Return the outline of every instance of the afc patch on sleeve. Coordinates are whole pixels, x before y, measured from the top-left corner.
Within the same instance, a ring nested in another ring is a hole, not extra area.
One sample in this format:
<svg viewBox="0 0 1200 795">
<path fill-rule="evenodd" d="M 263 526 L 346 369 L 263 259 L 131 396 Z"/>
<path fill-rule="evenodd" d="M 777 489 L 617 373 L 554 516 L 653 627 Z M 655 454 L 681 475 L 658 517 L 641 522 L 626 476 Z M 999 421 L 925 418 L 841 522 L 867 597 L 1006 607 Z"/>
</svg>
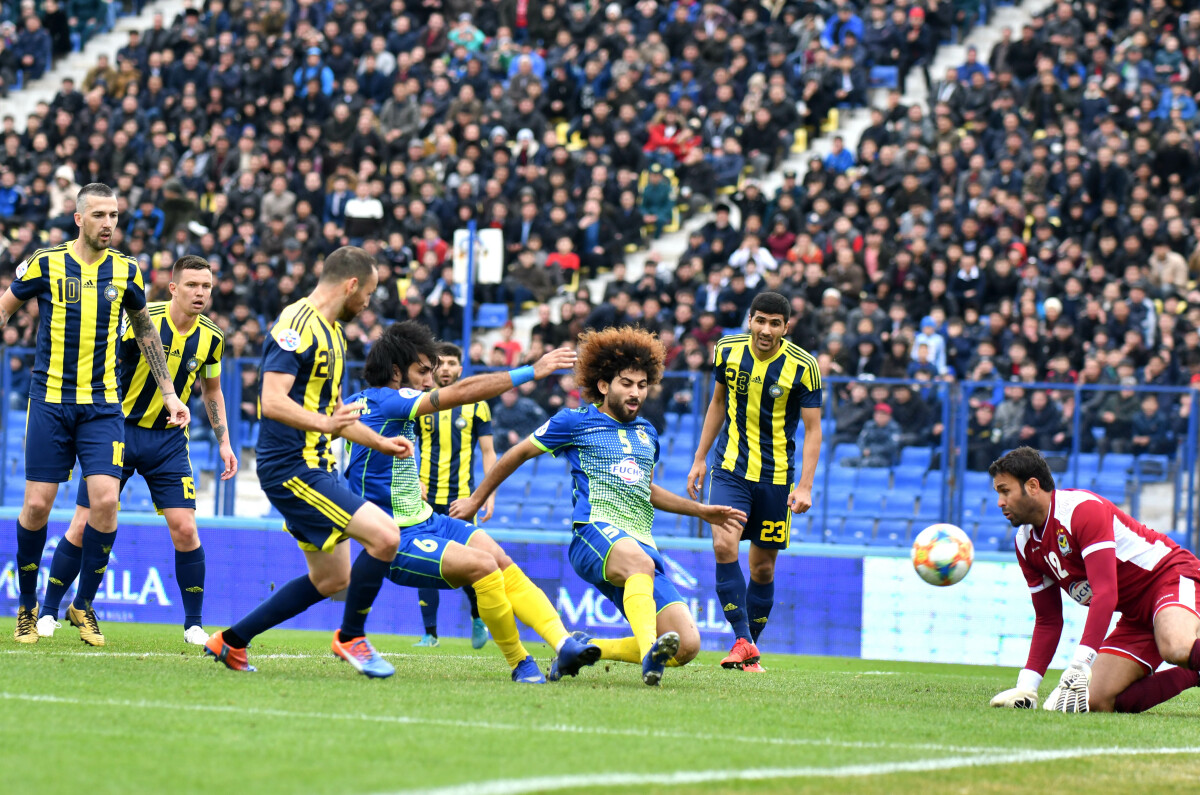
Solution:
<svg viewBox="0 0 1200 795">
<path fill-rule="evenodd" d="M 15 277 L 17 280 L 21 280 L 27 272 L 29 267 L 29 263 L 27 259 L 21 263 L 17 268 L 15 272 Z"/>
<path fill-rule="evenodd" d="M 399 396 L 408 399 L 413 399 L 419 397 L 424 394 L 421 390 L 410 388 L 403 388 L 399 389 Z"/>
<path fill-rule="evenodd" d="M 548 420 L 540 426 L 534 433 L 535 436 L 541 436 L 545 434 L 549 429 L 550 421 Z"/>
<path fill-rule="evenodd" d="M 279 347 L 284 350 L 290 352 L 294 352 L 300 347 L 301 341 L 301 336 L 298 331 L 289 328 L 282 331 L 276 337 Z"/>
</svg>

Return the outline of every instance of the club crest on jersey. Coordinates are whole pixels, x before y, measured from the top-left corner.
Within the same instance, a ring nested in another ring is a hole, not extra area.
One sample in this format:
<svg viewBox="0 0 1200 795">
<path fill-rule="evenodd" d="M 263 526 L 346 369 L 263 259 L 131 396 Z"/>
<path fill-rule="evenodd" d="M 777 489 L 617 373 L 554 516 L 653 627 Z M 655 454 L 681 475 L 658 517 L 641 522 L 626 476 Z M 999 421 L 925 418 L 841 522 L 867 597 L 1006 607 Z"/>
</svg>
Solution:
<svg viewBox="0 0 1200 795">
<path fill-rule="evenodd" d="M 119 296 L 119 292 L 116 286 L 109 284 L 104 290 L 103 294 L 106 300 L 110 302 L 115 302 Z"/>
<path fill-rule="evenodd" d="M 768 394 L 773 398 L 779 398 L 783 393 L 782 388 L 776 384 L 772 384 L 768 389 Z"/>
<path fill-rule="evenodd" d="M 641 468 L 635 460 L 631 458 L 626 458 L 621 461 L 611 465 L 610 472 L 621 479 L 625 483 L 631 485 L 637 483 L 642 479 L 643 475 Z"/>
<path fill-rule="evenodd" d="M 199 365 L 199 363 L 195 356 L 191 356 L 187 361 L 186 365 L 188 372 L 195 372 Z"/>
<path fill-rule="evenodd" d="M 1089 604 L 1092 597 L 1092 591 L 1090 584 L 1087 580 L 1083 580 L 1071 584 L 1068 590 L 1068 594 L 1079 604 L 1085 606 Z"/>
<path fill-rule="evenodd" d="M 636 434 L 640 442 L 641 442 L 645 445 L 649 446 L 650 442 L 649 437 L 645 430 L 641 428 L 637 428 Z"/>
<path fill-rule="evenodd" d="M 279 335 L 277 340 L 280 348 L 286 351 L 293 352 L 299 348 L 301 341 L 301 337 L 298 331 L 289 328 L 282 331 Z"/>
<path fill-rule="evenodd" d="M 467 420 L 460 415 L 459 417 L 455 419 L 454 424 L 457 429 L 461 430 L 467 428 Z"/>
<path fill-rule="evenodd" d="M 1066 535 L 1065 531 L 1060 530 L 1057 536 L 1057 542 L 1060 553 L 1065 556 L 1070 554 L 1072 550 L 1068 539 Z"/>
</svg>

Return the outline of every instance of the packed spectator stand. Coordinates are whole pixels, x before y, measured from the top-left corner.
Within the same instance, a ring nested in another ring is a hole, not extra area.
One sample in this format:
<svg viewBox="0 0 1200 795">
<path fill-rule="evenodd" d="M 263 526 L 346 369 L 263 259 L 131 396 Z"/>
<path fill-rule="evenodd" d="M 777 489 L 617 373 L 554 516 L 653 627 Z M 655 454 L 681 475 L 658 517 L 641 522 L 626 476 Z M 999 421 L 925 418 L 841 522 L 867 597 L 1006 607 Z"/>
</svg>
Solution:
<svg viewBox="0 0 1200 795">
<path fill-rule="evenodd" d="M 165 300 L 169 264 L 186 252 L 208 257 L 217 277 L 212 313 L 227 335 L 229 357 L 254 360 L 273 317 L 312 288 L 323 256 L 346 242 L 364 246 L 381 264 L 380 288 L 371 308 L 347 328 L 350 358 L 360 360 L 384 323 L 418 319 L 449 340 L 461 337 L 466 291 L 450 266 L 453 232 L 470 222 L 505 233 L 505 279 L 473 288 L 480 323 L 496 327 L 469 349 L 472 366 L 512 366 L 593 327 L 635 322 L 659 332 L 670 349 L 669 377 L 645 411 L 668 436 L 663 478 L 677 488 L 686 474 L 708 395 L 712 345 L 727 328 L 739 328 L 754 294 L 772 288 L 792 298 L 791 340 L 817 355 L 827 379 L 826 447 L 816 485 L 826 500 L 794 533 L 798 539 L 898 545 L 950 508 L 985 547 L 1004 543 L 1007 531 L 987 505 L 986 463 L 1003 450 L 1028 442 L 1050 452 L 1067 485 L 1095 486 L 1119 501 L 1143 483 L 1175 481 L 1193 476 L 1196 432 L 1190 387 L 1200 381 L 1200 265 L 1195 95 L 1200 91 L 1200 11 L 1180 12 L 1163 1 L 1056 5 L 953 68 L 930 71 L 939 45 L 962 38 L 996 9 L 981 0 L 852 3 L 544 2 L 537 0 L 422 0 L 370 2 L 209 2 L 130 36 L 113 63 L 100 58 L 79 85 L 70 82 L 19 131 L 9 116 L 0 131 L 0 286 L 34 249 L 73 237 L 73 196 L 80 184 L 102 180 L 119 190 L 123 224 L 112 244 L 144 262 L 151 300 Z M 90 6 L 69 4 L 66 40 L 55 0 L 39 5 L 4 4 L 0 32 L 0 95 L 49 68 L 64 46 L 87 46 Z M 566 376 L 552 389 L 506 395 L 495 407 L 500 450 L 579 396 Z M 760 181 L 849 113 L 871 115 L 859 141 L 840 140 L 768 193 Z M 569 498 L 534 477 L 508 496 L 513 524 L 557 526 Z M 677 261 L 661 261 L 653 241 L 708 213 Z M 239 373 L 245 443 L 253 438 L 255 376 L 249 365 Z M 2 332 L 6 347 L 30 347 L 34 325 L 27 310 Z M 18 412 L 27 359 L 8 356 L 9 409 Z M 521 311 L 537 316 L 528 340 L 510 322 Z M 647 249 L 644 267 L 632 278 L 623 260 Z M 7 450 L 5 505 L 19 475 Z M 928 97 L 911 102 L 903 88 L 924 84 Z M 664 532 L 697 532 L 681 521 Z"/>
</svg>

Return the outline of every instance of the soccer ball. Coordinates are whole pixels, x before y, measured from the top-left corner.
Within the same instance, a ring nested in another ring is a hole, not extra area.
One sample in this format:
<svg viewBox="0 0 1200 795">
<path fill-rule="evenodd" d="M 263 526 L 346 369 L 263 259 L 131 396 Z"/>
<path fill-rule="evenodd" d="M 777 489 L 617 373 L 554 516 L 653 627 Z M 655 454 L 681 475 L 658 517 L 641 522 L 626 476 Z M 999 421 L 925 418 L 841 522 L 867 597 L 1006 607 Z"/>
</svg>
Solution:
<svg viewBox="0 0 1200 795">
<path fill-rule="evenodd" d="M 913 566 L 919 576 L 927 582 L 936 586 L 948 586 L 959 582 L 966 576 L 972 564 L 974 554 L 973 543 L 965 532 L 956 526 L 944 522 L 927 527 L 918 534 L 913 542 L 911 554 Z"/>
</svg>

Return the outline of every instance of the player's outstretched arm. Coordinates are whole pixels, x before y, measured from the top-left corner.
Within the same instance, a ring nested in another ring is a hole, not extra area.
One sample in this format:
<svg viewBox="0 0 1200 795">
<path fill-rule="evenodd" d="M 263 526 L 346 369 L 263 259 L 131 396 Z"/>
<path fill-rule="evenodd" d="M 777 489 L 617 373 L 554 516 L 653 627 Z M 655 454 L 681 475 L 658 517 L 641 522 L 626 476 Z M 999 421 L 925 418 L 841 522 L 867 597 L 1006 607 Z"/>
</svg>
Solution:
<svg viewBox="0 0 1200 795">
<path fill-rule="evenodd" d="M 697 503 L 667 490 L 656 484 L 651 483 L 650 502 L 655 509 L 677 514 L 696 517 L 715 526 L 730 526 L 735 528 L 739 533 L 747 519 L 745 512 L 728 506 Z"/>
<path fill-rule="evenodd" d="M 788 505 L 794 514 L 806 513 L 812 506 L 812 492 L 815 474 L 818 466 L 822 442 L 821 409 L 806 407 L 801 409 L 801 417 L 805 431 L 805 436 L 802 451 L 801 477 L 795 488 L 788 496 Z"/>
<path fill-rule="evenodd" d="M 0 297 L 0 328 L 3 328 L 16 313 L 25 302 L 13 294 L 11 290 L 6 290 Z"/>
<path fill-rule="evenodd" d="M 225 402 L 219 376 L 205 377 L 200 380 L 202 400 L 219 446 L 219 454 L 224 466 L 220 480 L 229 480 L 238 472 L 238 461 L 229 440 Z"/>
<path fill-rule="evenodd" d="M 175 388 L 169 371 L 161 339 L 147 309 L 144 305 L 141 309 L 130 311 L 128 315 L 131 329 L 144 359 L 156 384 L 162 393 L 164 406 L 168 414 L 168 426 L 187 426 L 190 421 L 190 411 L 175 392 Z"/>
<path fill-rule="evenodd" d="M 510 371 L 485 373 L 464 379 L 448 387 L 432 390 L 423 397 L 414 416 L 420 416 L 498 397 L 509 389 L 532 380 L 541 380 L 559 370 L 573 368 L 576 358 L 575 352 L 567 348 L 560 348 L 546 354 L 533 365 L 527 365 Z"/>
<path fill-rule="evenodd" d="M 706 472 L 705 460 L 723 424 L 727 397 L 727 386 L 719 382 L 715 384 L 713 394 L 707 409 L 697 450 L 695 454 L 693 464 L 687 479 L 687 490 L 693 500 L 700 500 L 703 492 L 703 483 Z"/>
<path fill-rule="evenodd" d="M 485 475 L 495 466 L 497 459 L 493 436 L 489 434 L 478 437 L 481 459 Z M 494 511 L 495 497 L 494 493 L 489 495 L 483 503 L 482 512 L 477 516 L 480 523 L 485 522 L 490 519 Z"/>
<path fill-rule="evenodd" d="M 483 504 L 508 477 L 512 474 L 524 463 L 545 452 L 527 438 L 510 449 L 488 471 L 483 481 L 469 497 L 457 499 L 450 507 L 449 515 L 453 518 L 466 519 L 476 515 Z"/>
</svg>

